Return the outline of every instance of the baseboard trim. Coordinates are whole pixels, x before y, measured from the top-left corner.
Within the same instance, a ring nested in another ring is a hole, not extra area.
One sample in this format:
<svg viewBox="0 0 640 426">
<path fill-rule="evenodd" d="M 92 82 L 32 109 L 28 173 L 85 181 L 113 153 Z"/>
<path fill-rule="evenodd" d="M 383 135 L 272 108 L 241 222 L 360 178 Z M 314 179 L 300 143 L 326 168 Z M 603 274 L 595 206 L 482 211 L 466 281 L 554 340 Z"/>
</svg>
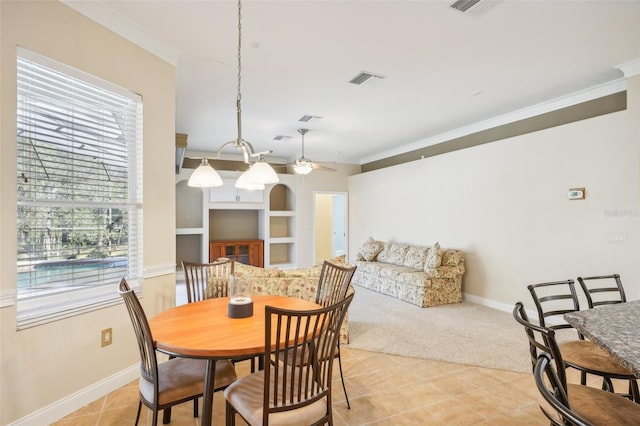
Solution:
<svg viewBox="0 0 640 426">
<path fill-rule="evenodd" d="M 508 313 L 512 313 L 515 306 L 515 302 L 512 304 L 507 304 L 493 300 L 466 293 L 463 293 L 463 299 L 472 303 L 491 308 Z M 526 313 L 530 319 L 536 319 L 537 321 L 538 316 L 537 311 L 533 310 L 526 309 Z"/>
<path fill-rule="evenodd" d="M 69 414 L 130 383 L 139 377 L 139 364 L 136 364 L 68 396 L 36 411 L 16 421 L 8 424 L 10 425 L 29 426 L 40 426 L 46 424 L 50 424 L 61 419 Z"/>
</svg>

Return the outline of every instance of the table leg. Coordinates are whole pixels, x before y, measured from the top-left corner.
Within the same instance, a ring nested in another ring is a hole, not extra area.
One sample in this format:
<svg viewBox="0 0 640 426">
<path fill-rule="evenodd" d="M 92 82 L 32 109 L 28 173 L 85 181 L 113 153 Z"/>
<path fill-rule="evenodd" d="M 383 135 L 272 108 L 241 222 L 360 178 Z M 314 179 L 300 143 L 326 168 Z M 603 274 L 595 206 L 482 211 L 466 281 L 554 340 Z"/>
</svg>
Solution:
<svg viewBox="0 0 640 426">
<path fill-rule="evenodd" d="M 203 397 L 202 420 L 202 426 L 211 426 L 213 413 L 212 414 L 213 407 L 214 387 L 215 383 L 216 359 L 208 359 L 206 364 Z"/>
</svg>

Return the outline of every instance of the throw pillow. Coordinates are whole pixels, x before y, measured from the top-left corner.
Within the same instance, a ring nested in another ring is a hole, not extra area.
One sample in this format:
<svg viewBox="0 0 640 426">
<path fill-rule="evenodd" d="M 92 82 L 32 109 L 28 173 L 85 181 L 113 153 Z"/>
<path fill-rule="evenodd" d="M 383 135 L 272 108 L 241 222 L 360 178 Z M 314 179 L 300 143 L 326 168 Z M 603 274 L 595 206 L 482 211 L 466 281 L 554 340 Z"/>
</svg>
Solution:
<svg viewBox="0 0 640 426">
<path fill-rule="evenodd" d="M 387 259 L 389 259 L 391 243 L 389 242 L 385 242 L 387 243 L 382 243 L 383 248 L 379 254 L 378 254 L 376 259 L 378 262 L 387 263 L 392 263 Z"/>
<path fill-rule="evenodd" d="M 419 270 L 423 270 L 426 259 L 428 248 L 424 247 L 416 246 L 410 246 L 406 254 L 403 266 L 414 269 Z"/>
<path fill-rule="evenodd" d="M 409 245 L 396 243 L 392 243 L 389 248 L 389 256 L 386 262 L 399 266 L 403 266 L 404 264 L 406 254 L 409 248 Z"/>
<path fill-rule="evenodd" d="M 374 261 L 383 248 L 383 243 L 379 241 L 375 241 L 371 236 L 362 246 L 359 253 L 365 261 Z"/>
<path fill-rule="evenodd" d="M 439 243 L 435 243 L 434 246 L 429 249 L 427 255 L 424 267 L 424 270 L 427 271 L 433 268 L 438 267 L 442 265 L 442 251 L 440 247 Z"/>
</svg>

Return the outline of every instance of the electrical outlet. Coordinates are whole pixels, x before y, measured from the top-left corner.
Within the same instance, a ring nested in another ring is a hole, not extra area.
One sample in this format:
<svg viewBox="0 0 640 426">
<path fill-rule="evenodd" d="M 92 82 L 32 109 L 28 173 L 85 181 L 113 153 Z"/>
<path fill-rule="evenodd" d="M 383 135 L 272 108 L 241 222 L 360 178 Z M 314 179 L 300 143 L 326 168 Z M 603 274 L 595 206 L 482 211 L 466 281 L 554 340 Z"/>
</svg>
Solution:
<svg viewBox="0 0 640 426">
<path fill-rule="evenodd" d="M 106 328 L 108 329 L 103 329 L 101 332 L 101 347 L 104 347 L 112 344 L 112 328 Z"/>
</svg>

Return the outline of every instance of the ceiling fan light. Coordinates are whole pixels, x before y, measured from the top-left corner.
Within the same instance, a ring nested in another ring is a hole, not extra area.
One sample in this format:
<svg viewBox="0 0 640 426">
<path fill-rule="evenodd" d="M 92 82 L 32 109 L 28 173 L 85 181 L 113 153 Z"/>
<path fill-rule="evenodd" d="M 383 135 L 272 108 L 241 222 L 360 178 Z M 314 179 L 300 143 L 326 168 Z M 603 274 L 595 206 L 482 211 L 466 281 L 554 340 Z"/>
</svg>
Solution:
<svg viewBox="0 0 640 426">
<path fill-rule="evenodd" d="M 313 167 L 311 163 L 307 162 L 297 162 L 297 163 L 293 165 L 293 169 L 296 174 L 300 174 L 304 175 L 308 174 L 312 171 Z"/>
<path fill-rule="evenodd" d="M 256 163 L 240 175 L 235 184 L 235 187 L 239 189 L 256 190 L 261 190 L 265 189 L 264 183 L 257 179 L 256 175 L 252 171 L 257 163 Z"/>
<path fill-rule="evenodd" d="M 188 186 L 193 187 L 203 188 L 223 186 L 223 181 L 219 175 L 208 162 L 206 158 L 202 159 L 202 163 L 194 170 L 190 177 L 188 181 Z"/>
<path fill-rule="evenodd" d="M 272 167 L 266 162 L 262 161 L 258 161 L 251 166 L 248 170 L 254 177 L 258 181 L 264 184 L 278 183 L 279 179 L 276 173 Z"/>
</svg>

